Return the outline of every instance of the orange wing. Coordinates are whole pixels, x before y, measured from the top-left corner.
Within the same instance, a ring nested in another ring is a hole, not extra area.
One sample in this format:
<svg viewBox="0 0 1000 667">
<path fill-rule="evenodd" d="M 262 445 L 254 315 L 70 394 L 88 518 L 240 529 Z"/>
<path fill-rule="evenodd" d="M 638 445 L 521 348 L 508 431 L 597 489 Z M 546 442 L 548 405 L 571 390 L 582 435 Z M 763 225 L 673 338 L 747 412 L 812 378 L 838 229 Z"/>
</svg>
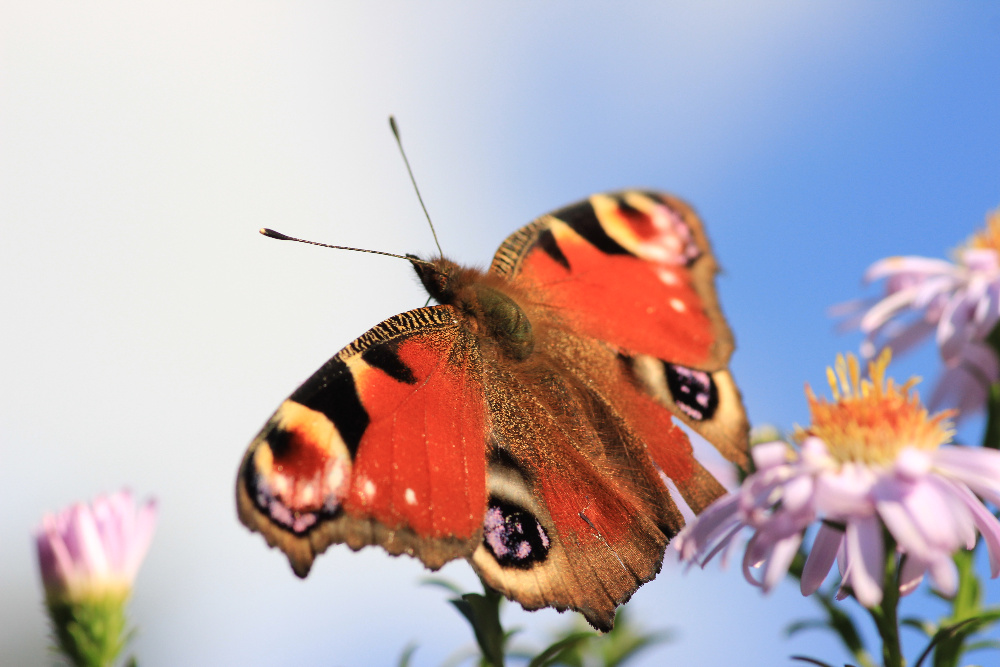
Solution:
<svg viewBox="0 0 1000 667">
<path fill-rule="evenodd" d="M 480 540 L 486 501 L 486 410 L 483 397 L 481 361 L 476 343 L 458 323 L 454 309 L 446 305 L 410 311 L 384 321 L 338 353 L 283 403 L 247 449 L 237 480 L 238 515 L 248 528 L 261 532 L 270 544 L 282 548 L 298 576 L 306 576 L 316 555 L 334 543 L 346 543 L 354 549 L 377 543 L 393 554 L 409 553 L 434 570 L 453 558 L 470 555 Z"/>
<path fill-rule="evenodd" d="M 634 190 L 598 195 L 540 218 L 511 235 L 501 246 L 492 262 L 491 272 L 509 279 L 540 312 L 572 333 L 604 342 L 620 354 L 629 366 L 628 375 L 650 395 L 712 443 L 725 457 L 741 466 L 747 466 L 747 422 L 741 399 L 727 367 L 735 342 L 721 311 L 713 284 L 718 268 L 700 219 L 684 201 L 661 193 Z"/>
</svg>

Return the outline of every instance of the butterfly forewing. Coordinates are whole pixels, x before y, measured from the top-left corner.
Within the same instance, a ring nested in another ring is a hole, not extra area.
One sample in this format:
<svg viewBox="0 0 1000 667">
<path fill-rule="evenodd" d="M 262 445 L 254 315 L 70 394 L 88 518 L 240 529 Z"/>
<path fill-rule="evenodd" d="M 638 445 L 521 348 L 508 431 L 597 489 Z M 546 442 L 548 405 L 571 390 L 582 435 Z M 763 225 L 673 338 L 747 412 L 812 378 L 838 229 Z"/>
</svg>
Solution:
<svg viewBox="0 0 1000 667">
<path fill-rule="evenodd" d="M 330 544 L 344 542 L 356 549 L 376 543 L 394 554 L 410 553 L 434 569 L 454 558 L 469 555 L 479 541 L 485 507 L 485 447 L 486 417 L 478 347 L 463 329 L 450 305 L 405 312 L 381 323 L 332 358 L 282 404 L 247 450 L 236 489 L 241 520 L 286 552 L 295 571 L 304 577 L 314 558 Z"/>
<path fill-rule="evenodd" d="M 739 394 L 727 367 L 735 343 L 719 306 L 713 279 L 718 269 L 701 221 L 686 202 L 662 193 L 635 190 L 596 195 L 542 217 L 511 235 L 499 248 L 490 271 L 511 281 L 574 334 L 606 342 L 621 354 L 634 381 L 715 446 L 726 458 L 745 468 L 748 424 Z"/>
</svg>

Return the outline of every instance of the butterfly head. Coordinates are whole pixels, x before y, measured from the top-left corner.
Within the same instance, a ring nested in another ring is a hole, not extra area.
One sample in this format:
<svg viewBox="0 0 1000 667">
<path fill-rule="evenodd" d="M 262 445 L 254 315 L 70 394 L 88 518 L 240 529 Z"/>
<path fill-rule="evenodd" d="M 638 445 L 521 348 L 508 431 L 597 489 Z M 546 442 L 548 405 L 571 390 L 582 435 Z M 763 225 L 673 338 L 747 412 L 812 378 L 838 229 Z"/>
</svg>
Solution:
<svg viewBox="0 0 1000 667">
<path fill-rule="evenodd" d="M 439 258 L 429 262 L 417 262 L 413 256 L 408 256 L 427 291 L 439 303 L 453 306 L 464 315 L 466 322 L 473 331 L 498 345 L 505 356 L 515 360 L 524 360 L 530 355 L 534 347 L 534 335 L 530 320 L 514 298 L 499 283 L 480 271 L 460 266 L 444 258 Z"/>
<path fill-rule="evenodd" d="M 428 293 L 438 302 L 442 304 L 453 304 L 457 294 L 467 282 L 464 269 L 455 263 L 442 257 L 429 261 L 421 259 L 409 253 L 407 256 Z"/>
</svg>

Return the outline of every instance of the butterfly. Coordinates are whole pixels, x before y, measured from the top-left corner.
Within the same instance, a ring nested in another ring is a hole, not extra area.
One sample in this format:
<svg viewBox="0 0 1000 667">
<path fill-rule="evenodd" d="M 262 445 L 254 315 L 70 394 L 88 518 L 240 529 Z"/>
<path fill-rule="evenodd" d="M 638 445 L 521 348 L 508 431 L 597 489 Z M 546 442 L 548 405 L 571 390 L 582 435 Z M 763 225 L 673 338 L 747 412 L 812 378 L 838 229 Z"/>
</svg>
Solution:
<svg viewBox="0 0 1000 667">
<path fill-rule="evenodd" d="M 616 608 L 659 572 L 668 542 L 684 526 L 680 503 L 698 513 L 726 490 L 697 459 L 683 425 L 704 437 L 729 461 L 746 468 L 748 425 L 740 395 L 727 367 L 735 342 L 719 306 L 713 281 L 718 268 L 699 218 L 687 204 L 664 193 L 630 190 L 596 195 L 537 219 L 506 238 L 485 273 L 440 257 L 429 261 L 407 256 L 436 305 L 408 311 L 381 322 L 341 350 L 282 403 L 247 449 L 238 473 L 236 493 L 240 521 L 285 553 L 296 575 L 306 577 L 316 556 L 336 542 L 355 549 L 377 544 L 393 555 L 409 554 L 431 569 L 464 557 L 487 584 L 528 609 L 578 610 L 598 630 L 611 630 Z"/>
</svg>

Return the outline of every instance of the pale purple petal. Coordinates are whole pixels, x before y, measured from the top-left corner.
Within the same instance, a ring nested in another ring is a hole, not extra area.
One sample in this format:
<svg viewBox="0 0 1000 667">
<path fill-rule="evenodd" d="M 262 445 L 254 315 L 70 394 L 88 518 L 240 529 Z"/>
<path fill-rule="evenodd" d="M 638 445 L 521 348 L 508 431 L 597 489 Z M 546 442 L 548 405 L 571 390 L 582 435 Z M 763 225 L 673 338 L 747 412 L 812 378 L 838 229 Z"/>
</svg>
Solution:
<svg viewBox="0 0 1000 667">
<path fill-rule="evenodd" d="M 815 503 L 818 510 L 834 518 L 871 514 L 875 509 L 870 493 L 878 477 L 866 466 L 850 463 L 844 463 L 840 471 L 819 476 L 816 482 L 816 496 Z"/>
<path fill-rule="evenodd" d="M 721 559 L 722 567 L 727 567 L 731 554 L 736 549 L 737 542 L 734 538 L 746 525 L 740 522 L 736 522 L 730 530 L 722 536 L 716 545 L 702 560 L 701 565 L 703 567 L 722 550 L 725 550 Z"/>
<path fill-rule="evenodd" d="M 921 282 L 917 285 L 917 289 L 912 306 L 916 310 L 927 310 L 933 304 L 940 304 L 943 308 L 943 303 L 954 290 L 961 285 L 961 281 L 954 276 L 942 276 L 933 278 L 920 278 Z"/>
<path fill-rule="evenodd" d="M 739 496 L 735 494 L 729 494 L 715 501 L 681 531 L 675 539 L 675 544 L 682 560 L 691 561 L 697 558 L 711 546 L 718 535 L 732 530 L 733 523 L 738 523 Z"/>
<path fill-rule="evenodd" d="M 901 355 L 927 339 L 934 333 L 937 327 L 936 322 L 930 322 L 924 319 L 918 319 L 894 331 L 884 331 L 886 336 L 883 346 L 891 347 L 894 354 Z"/>
<path fill-rule="evenodd" d="M 962 545 L 969 550 L 974 548 L 976 541 L 976 527 L 972 514 L 961 495 L 955 492 L 956 482 L 941 477 L 937 475 L 928 475 L 925 482 L 935 488 L 950 514 L 950 519 L 954 533 L 954 545 L 948 550 L 955 551 Z"/>
<path fill-rule="evenodd" d="M 897 477 L 907 481 L 915 481 L 923 478 L 930 470 L 933 463 L 933 456 L 928 452 L 911 447 L 905 447 L 899 452 L 893 465 L 893 469 Z"/>
<path fill-rule="evenodd" d="M 130 580 L 134 579 L 142 562 L 147 554 L 155 529 L 157 517 L 157 504 L 155 500 L 149 500 L 141 507 L 135 515 L 134 526 L 129 542 L 129 548 L 126 559 L 123 565 L 125 574 Z"/>
<path fill-rule="evenodd" d="M 820 470 L 833 467 L 833 460 L 830 456 L 825 443 L 819 437 L 811 436 L 804 439 L 800 445 L 800 459 L 805 467 L 811 470 Z"/>
<path fill-rule="evenodd" d="M 774 540 L 763 534 L 762 531 L 757 531 L 749 541 L 746 548 L 745 563 L 749 563 L 753 567 L 759 567 L 767 560 L 773 548 Z"/>
<path fill-rule="evenodd" d="M 960 410 L 959 419 L 985 407 L 987 393 L 992 382 L 1000 378 L 1000 363 L 995 352 L 987 344 L 971 341 L 962 351 L 961 361 L 946 369 L 938 381 L 928 406 L 935 410 L 946 407 L 954 407 Z"/>
<path fill-rule="evenodd" d="M 122 570 L 124 558 L 125 542 L 124 528 L 123 523 L 128 520 L 128 511 L 133 509 L 122 507 L 121 494 L 116 494 L 110 497 L 98 496 L 91 504 L 91 512 L 96 526 L 111 570 L 118 572 Z"/>
<path fill-rule="evenodd" d="M 970 511 L 976 526 L 986 542 L 990 560 L 991 574 L 993 578 L 1000 576 L 1000 523 L 994 515 L 988 511 L 978 498 L 976 498 L 970 490 L 962 484 L 943 479 L 942 482 L 953 486 L 956 494 L 966 505 Z"/>
<path fill-rule="evenodd" d="M 915 256 L 895 256 L 876 261 L 869 267 L 864 275 L 865 282 L 873 282 L 881 278 L 902 272 L 929 275 L 950 275 L 956 272 L 955 265 L 945 260 Z"/>
<path fill-rule="evenodd" d="M 987 286 L 987 298 L 983 300 L 989 304 L 984 310 L 980 324 L 980 330 L 988 332 L 992 330 L 1000 320 L 1000 280 L 994 280 Z"/>
<path fill-rule="evenodd" d="M 942 446 L 934 454 L 934 467 L 946 476 L 966 484 L 970 489 L 994 504 L 1000 506 L 1000 451 L 992 449 L 957 446 Z"/>
<path fill-rule="evenodd" d="M 48 595 L 58 598 L 67 597 L 74 599 L 108 590 L 126 593 L 148 548 L 155 522 L 155 503 L 149 502 L 137 511 L 130 494 L 125 492 L 107 496 L 100 496 L 89 505 L 77 504 L 55 515 L 45 515 L 35 537 L 42 577 Z"/>
<path fill-rule="evenodd" d="M 843 536 L 843 531 L 822 522 L 816 536 L 804 566 L 800 584 L 803 595 L 810 595 L 818 590 L 828 573 L 837 555 Z"/>
<path fill-rule="evenodd" d="M 862 318 L 860 324 L 860 330 L 867 334 L 875 333 L 894 317 L 910 307 L 919 290 L 919 286 L 914 286 L 891 294 L 877 303 Z"/>
<path fill-rule="evenodd" d="M 42 527 L 36 534 L 36 544 L 38 548 L 40 563 L 40 567 L 44 583 L 47 589 L 58 587 L 76 575 L 76 569 L 73 558 L 66 545 L 56 519 L 51 515 L 46 515 L 43 519 Z"/>
<path fill-rule="evenodd" d="M 883 500 L 876 503 L 879 515 L 894 538 L 905 551 L 922 560 L 926 560 L 931 557 L 933 550 L 922 533 L 915 524 L 911 515 L 900 502 Z"/>
<path fill-rule="evenodd" d="M 789 480 L 784 486 L 782 496 L 782 502 L 783 512 L 795 514 L 805 511 L 809 511 L 811 507 L 814 494 L 814 483 L 812 477 L 807 475 L 802 475 Z"/>
<path fill-rule="evenodd" d="M 946 554 L 942 554 L 941 556 L 930 563 L 928 569 L 935 588 L 940 592 L 947 597 L 953 597 L 957 591 L 958 585 L 958 575 L 956 566 L 952 559 Z"/>
<path fill-rule="evenodd" d="M 960 419 L 983 408 L 990 383 L 1000 378 L 1000 366 L 995 355 L 984 343 L 985 338 L 1000 322 L 1000 255 L 991 248 L 966 248 L 961 250 L 959 263 L 920 257 L 890 257 L 874 263 L 865 274 L 868 282 L 885 277 L 885 297 L 874 303 L 859 320 L 856 315 L 862 304 L 857 302 L 842 310 L 842 314 L 854 316 L 853 322 L 866 336 L 861 350 L 867 357 L 888 346 L 897 354 L 913 348 L 933 332 L 946 370 L 935 384 L 929 406 L 934 410 L 946 407 L 957 407 Z M 980 364 L 974 357 L 984 357 L 983 349 L 992 359 Z"/>
<path fill-rule="evenodd" d="M 936 381 L 934 389 L 927 403 L 929 408 L 936 411 L 947 408 L 956 408 L 959 412 L 959 420 L 984 409 L 988 389 L 966 365 L 952 368 L 945 368 Z"/>
<path fill-rule="evenodd" d="M 789 566 L 794 558 L 802 541 L 802 533 L 797 533 L 776 542 L 768 559 L 762 578 L 762 585 L 765 592 L 770 591 L 786 574 Z"/>
<path fill-rule="evenodd" d="M 882 540 L 881 525 L 875 517 L 865 517 L 857 520 L 848 522 L 845 534 L 845 541 L 848 564 L 847 579 L 858 601 L 865 607 L 873 607 L 882 600 L 882 580 L 884 572 L 884 546 Z"/>
<path fill-rule="evenodd" d="M 978 301 L 981 295 L 975 285 L 970 285 L 967 290 L 954 296 L 945 307 L 939 321 L 936 337 L 941 356 L 947 366 L 954 366 L 960 362 L 964 348 L 974 340 L 985 336 L 988 331 L 979 332 L 975 326 L 974 317 Z"/>
<path fill-rule="evenodd" d="M 786 442 L 778 441 L 762 443 L 753 446 L 750 452 L 757 470 L 759 472 L 773 468 L 777 466 L 786 464 L 788 460 L 789 447 Z"/>
<path fill-rule="evenodd" d="M 912 486 L 914 487 L 900 501 L 929 544 L 936 550 L 942 550 L 950 553 L 958 549 L 964 542 L 964 536 L 960 531 L 953 515 L 951 501 L 925 480 Z"/>
<path fill-rule="evenodd" d="M 881 299 L 875 298 L 866 298 L 864 299 L 857 299 L 836 304 L 827 309 L 827 314 L 829 317 L 842 320 L 836 326 L 837 330 L 842 333 L 856 329 L 858 329 L 865 312 Z"/>
<path fill-rule="evenodd" d="M 754 555 L 758 553 L 759 547 L 759 534 L 754 534 L 748 542 L 742 563 L 742 568 L 745 579 L 751 584 L 758 587 L 762 585 L 753 574 L 752 568 L 759 566 L 762 561 L 754 559 Z"/>
<path fill-rule="evenodd" d="M 774 501 L 773 496 L 780 488 L 784 480 L 789 475 L 786 467 L 755 474 L 748 478 L 736 493 L 739 501 L 739 509 L 743 520 L 749 525 L 756 528 L 771 518 Z"/>
<path fill-rule="evenodd" d="M 979 338 L 985 337 L 993 327 L 997 319 L 997 293 L 998 283 L 979 279 L 975 282 L 981 282 L 976 300 L 973 317 L 973 321 Z"/>
<path fill-rule="evenodd" d="M 998 268 L 998 256 L 995 250 L 988 248 L 966 248 L 961 251 L 961 259 L 962 263 L 971 270 L 976 272 L 989 273 L 996 272 Z"/>
<path fill-rule="evenodd" d="M 989 344 L 973 341 L 963 351 L 961 365 L 966 366 L 969 372 L 979 377 L 982 382 L 988 385 L 1000 377 L 1000 362 L 995 351 Z"/>
<path fill-rule="evenodd" d="M 87 507 L 77 504 L 71 510 L 71 519 L 68 524 L 64 537 L 69 551 L 73 557 L 78 569 L 84 574 L 100 578 L 108 575 L 110 567 L 97 527 L 92 514 Z"/>
<path fill-rule="evenodd" d="M 904 596 L 908 595 L 915 591 L 923 579 L 925 571 L 927 570 L 927 563 L 919 558 L 912 554 L 907 554 L 903 560 L 899 577 L 900 585 L 900 594 Z"/>
</svg>

